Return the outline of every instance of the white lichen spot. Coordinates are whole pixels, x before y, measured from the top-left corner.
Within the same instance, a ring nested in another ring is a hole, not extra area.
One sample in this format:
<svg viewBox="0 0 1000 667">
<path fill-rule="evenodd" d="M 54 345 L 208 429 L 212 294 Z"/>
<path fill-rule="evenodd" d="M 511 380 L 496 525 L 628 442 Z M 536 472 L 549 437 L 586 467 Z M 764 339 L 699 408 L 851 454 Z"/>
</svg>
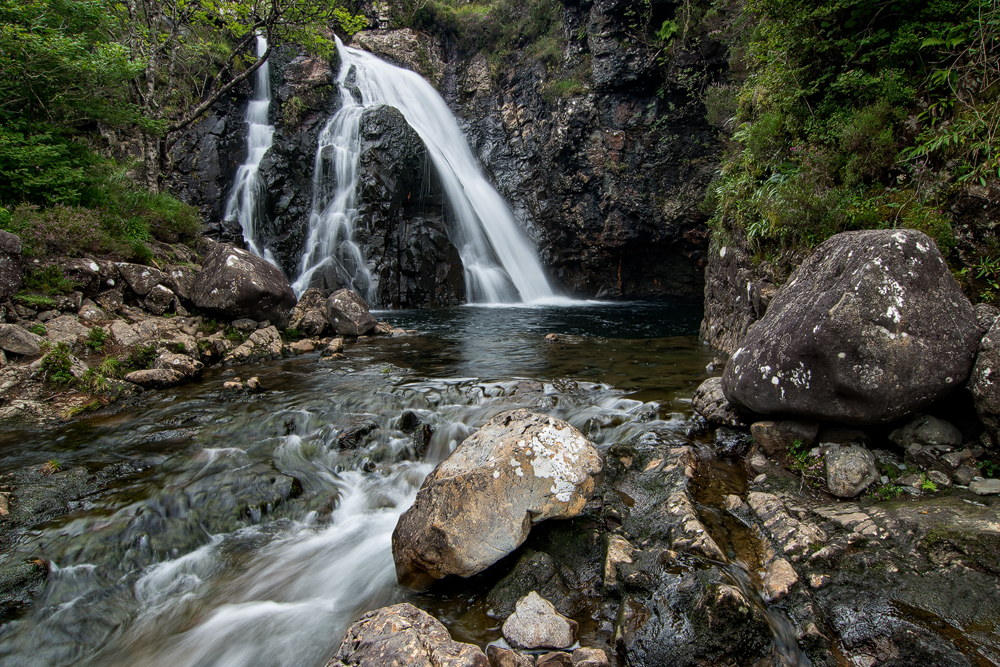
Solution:
<svg viewBox="0 0 1000 667">
<path fill-rule="evenodd" d="M 724 258 L 726 256 L 727 250 L 727 246 L 726 248 L 725 246 L 720 249 L 720 257 Z"/>
<path fill-rule="evenodd" d="M 771 383 L 776 386 L 780 384 L 780 380 L 779 377 L 775 376 L 771 378 Z"/>
<path fill-rule="evenodd" d="M 898 231 L 893 234 L 893 238 L 898 242 L 896 243 L 902 244 L 906 242 L 908 237 L 902 232 Z"/>
<path fill-rule="evenodd" d="M 100 270 L 98 265 L 94 262 L 93 261 L 89 264 L 89 268 L 93 271 L 97 272 Z"/>
<path fill-rule="evenodd" d="M 921 252 L 927 252 L 928 250 L 928 246 L 926 246 L 919 242 L 918 243 L 917 241 L 916 246 Z"/>
<path fill-rule="evenodd" d="M 549 491 L 559 502 L 569 502 L 577 487 L 585 478 L 577 466 L 579 455 L 589 445 L 582 436 L 575 434 L 571 426 L 561 429 L 557 428 L 554 421 L 550 418 L 547 425 L 541 428 L 531 440 L 531 450 L 534 456 L 530 463 L 536 477 L 549 478 L 553 481 Z"/>
<path fill-rule="evenodd" d="M 886 316 L 892 319 L 897 324 L 901 322 L 901 316 L 896 306 L 890 305 L 887 310 Z"/>
<path fill-rule="evenodd" d="M 231 268 L 239 264 L 239 257 L 231 254 L 227 257 L 226 264 L 227 267 Z"/>
<path fill-rule="evenodd" d="M 846 354 L 845 352 L 841 352 L 836 356 L 840 359 L 844 359 L 846 358 Z"/>
<path fill-rule="evenodd" d="M 500 475 L 500 471 L 499 470 L 495 470 L 493 473 L 493 477 L 494 479 L 498 479 Z"/>
</svg>

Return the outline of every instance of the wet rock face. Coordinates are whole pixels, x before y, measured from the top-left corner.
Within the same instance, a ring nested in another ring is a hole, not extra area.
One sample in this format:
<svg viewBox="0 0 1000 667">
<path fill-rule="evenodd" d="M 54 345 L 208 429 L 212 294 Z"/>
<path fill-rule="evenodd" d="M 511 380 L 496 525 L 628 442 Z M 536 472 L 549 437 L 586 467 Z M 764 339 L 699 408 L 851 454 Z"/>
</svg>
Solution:
<svg viewBox="0 0 1000 667">
<path fill-rule="evenodd" d="M 968 387 L 973 397 L 977 413 L 995 443 L 1000 442 L 1000 385 L 1000 328 L 995 320 L 979 344 L 977 358 L 968 383 Z"/>
<path fill-rule="evenodd" d="M 970 372 L 980 332 L 972 306 L 957 285 L 931 238 L 912 230 L 877 230 L 838 234 L 818 247 L 774 297 L 764 317 L 751 328 L 727 364 L 722 389 L 730 401 L 759 414 L 781 413 L 855 424 L 882 424 L 909 414 L 944 396 L 962 384 Z"/>
<path fill-rule="evenodd" d="M 713 377 L 706 380 L 698 387 L 692 398 L 692 406 L 695 411 L 711 423 L 732 427 L 738 427 L 745 426 L 745 419 L 738 409 L 727 400 L 722 389 L 721 378 Z"/>
<path fill-rule="evenodd" d="M 397 308 L 411 308 L 456 305 L 465 301 L 465 289 L 462 264 L 457 250 L 449 239 L 444 210 L 443 190 L 423 143 L 398 110 L 383 106 L 365 112 L 360 123 L 361 143 L 357 237 L 379 283 L 378 298 L 381 305 Z"/>
<path fill-rule="evenodd" d="M 391 665 L 405 665 L 413 667 L 490 667 L 486 656 L 478 647 L 453 641 L 445 627 L 430 615 L 409 604 L 403 603 L 369 612 L 351 626 L 335 657 L 328 663 L 326 667 L 379 667 Z"/>
<path fill-rule="evenodd" d="M 374 329 L 376 325 L 376 319 L 370 314 L 367 303 L 354 292 L 348 289 L 341 289 L 331 295 L 326 302 L 327 318 L 334 333 L 341 335 L 358 336 L 366 334 Z"/>
<path fill-rule="evenodd" d="M 296 299 L 287 280 L 278 269 L 268 262 L 245 251 L 226 244 L 218 244 L 207 253 L 200 272 L 192 285 L 191 295 L 194 305 L 201 310 L 229 319 L 245 317 L 260 321 L 266 320 L 282 326 L 287 322 L 291 310 L 296 304 Z"/>
<path fill-rule="evenodd" d="M 446 575 L 472 576 L 498 561 L 523 543 L 533 525 L 550 518 L 568 518 L 579 515 L 595 487 L 595 475 L 603 469 L 600 453 L 575 428 L 560 420 L 521 409 L 499 414 L 457 447 L 425 480 L 412 507 L 400 517 L 393 535 L 393 554 L 399 583 L 421 591 Z"/>
</svg>

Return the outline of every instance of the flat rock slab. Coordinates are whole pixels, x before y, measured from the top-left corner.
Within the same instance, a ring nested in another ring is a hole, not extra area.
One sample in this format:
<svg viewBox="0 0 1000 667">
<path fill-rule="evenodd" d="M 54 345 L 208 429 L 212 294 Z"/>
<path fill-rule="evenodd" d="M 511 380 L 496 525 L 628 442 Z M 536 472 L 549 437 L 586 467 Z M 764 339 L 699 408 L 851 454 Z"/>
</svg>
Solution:
<svg viewBox="0 0 1000 667">
<path fill-rule="evenodd" d="M 984 496 L 1000 495 L 1000 479 L 986 479 L 982 480 L 974 480 L 969 485 L 969 490 L 977 495 Z"/>
<path fill-rule="evenodd" d="M 533 524 L 551 518 L 569 518 L 579 515 L 596 486 L 594 476 L 602 470 L 602 456 L 580 432 L 564 421 L 520 409 L 499 414 L 461 444 L 426 478 L 412 507 L 401 516 L 393 534 L 392 545 L 397 577 L 401 584 L 421 591 L 448 574 L 468 577 L 484 570 L 523 544 Z"/>
<path fill-rule="evenodd" d="M 430 615 L 409 604 L 403 603 L 373 611 L 364 615 L 350 627 L 335 657 L 328 663 L 326 667 L 489 667 L 489 662 L 485 654 L 476 646 L 453 641 L 445 627 Z"/>
<path fill-rule="evenodd" d="M 576 642 L 578 627 L 576 622 L 559 614 L 551 603 L 536 592 L 532 592 L 517 602 L 515 612 L 507 618 L 502 627 L 504 638 L 512 647 L 531 650 L 540 649 L 567 649 Z"/>
<path fill-rule="evenodd" d="M 77 342 L 81 336 L 87 336 L 90 329 L 82 324 L 77 316 L 73 315 L 64 315 L 48 321 L 45 325 L 49 340 L 56 343 L 63 342 L 71 346 Z"/>
<path fill-rule="evenodd" d="M 181 383 L 189 379 L 185 374 L 178 370 L 170 368 L 165 368 L 161 369 L 152 369 L 135 371 L 125 375 L 124 380 L 148 389 L 155 389 L 170 387 Z"/>
<path fill-rule="evenodd" d="M 40 355 L 40 349 L 39 345 L 42 340 L 42 338 L 19 326 L 11 324 L 0 324 L 0 347 L 3 351 L 19 355 L 32 357 Z"/>
<path fill-rule="evenodd" d="M 939 399 L 962 385 L 970 374 L 981 331 L 972 306 L 959 287 L 932 239 L 915 230 L 873 230 L 838 234 L 820 245 L 796 270 L 772 300 L 763 318 L 753 325 L 727 363 L 722 385 L 728 401 L 758 414 L 783 414 L 855 424 L 882 424 L 904 417 Z"/>
</svg>

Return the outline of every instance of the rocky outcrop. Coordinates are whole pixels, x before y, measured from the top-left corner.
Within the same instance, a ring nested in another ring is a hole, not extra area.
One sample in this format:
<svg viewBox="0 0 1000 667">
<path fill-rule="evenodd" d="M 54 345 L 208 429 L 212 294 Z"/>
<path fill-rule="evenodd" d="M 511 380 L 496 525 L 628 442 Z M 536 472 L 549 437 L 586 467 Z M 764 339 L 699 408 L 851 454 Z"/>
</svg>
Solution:
<svg viewBox="0 0 1000 667">
<path fill-rule="evenodd" d="M 192 286 L 192 301 L 196 307 L 208 313 L 229 319 L 250 318 L 259 321 L 268 321 L 283 327 L 288 320 L 291 310 L 296 304 L 296 299 L 286 278 L 274 265 L 248 252 L 227 244 L 219 244 L 206 253 L 202 268 Z"/>
<path fill-rule="evenodd" d="M 964 382 L 971 368 L 980 332 L 972 307 L 956 283 L 931 238 L 914 230 L 878 230 L 842 233 L 821 244 L 774 297 L 762 319 L 753 326 L 727 364 L 722 389 L 730 401 L 759 414 L 782 413 L 857 424 L 885 423 L 905 416 L 948 394 Z"/>
<path fill-rule="evenodd" d="M 365 335 L 374 329 L 377 323 L 376 319 L 370 314 L 367 303 L 353 291 L 348 289 L 341 289 L 331 295 L 326 301 L 327 319 L 334 333 L 339 335 L 356 336 Z"/>
<path fill-rule="evenodd" d="M 445 627 L 430 615 L 409 604 L 404 603 L 368 612 L 350 627 L 336 655 L 325 667 L 381 667 L 393 665 L 413 667 L 489 667 L 488 659 L 477 646 L 453 641 Z"/>
<path fill-rule="evenodd" d="M 445 202 L 442 187 L 423 143 L 398 110 L 383 106 L 365 111 L 360 123 L 361 143 L 358 191 L 358 220 L 357 237 L 378 281 L 380 305 L 396 308 L 411 308 L 456 305 L 465 301 L 465 290 L 462 264 L 457 250 L 449 239 L 445 218 Z"/>
<path fill-rule="evenodd" d="M 290 316 L 288 328 L 296 330 L 307 336 L 320 336 L 329 326 L 326 311 L 326 302 L 327 298 L 319 288 L 308 288 L 300 297 Z"/>
<path fill-rule="evenodd" d="M 700 332 L 701 338 L 714 348 L 731 354 L 736 350 L 752 324 L 762 317 L 777 290 L 770 265 L 766 263 L 755 265 L 748 253 L 737 241 L 713 247 L 705 268 L 704 315 Z"/>
<path fill-rule="evenodd" d="M 464 442 L 426 478 L 412 507 L 400 517 L 392 538 L 397 577 L 401 584 L 419 590 L 447 575 L 470 576 L 482 571 L 517 548 L 527 537 L 532 525 L 550 518 L 578 516 L 596 486 L 594 476 L 602 470 L 601 454 L 574 428 L 561 420 L 520 410 L 498 414 Z"/>
<path fill-rule="evenodd" d="M 5 302 L 19 290 L 23 280 L 22 257 L 22 246 L 20 238 L 8 232 L 0 230 L 0 303 Z"/>
<path fill-rule="evenodd" d="M 233 365 L 251 363 L 281 358 L 284 353 L 284 344 L 277 329 L 273 325 L 253 332 L 245 342 L 240 345 L 224 358 L 223 363 L 227 365 Z"/>
</svg>

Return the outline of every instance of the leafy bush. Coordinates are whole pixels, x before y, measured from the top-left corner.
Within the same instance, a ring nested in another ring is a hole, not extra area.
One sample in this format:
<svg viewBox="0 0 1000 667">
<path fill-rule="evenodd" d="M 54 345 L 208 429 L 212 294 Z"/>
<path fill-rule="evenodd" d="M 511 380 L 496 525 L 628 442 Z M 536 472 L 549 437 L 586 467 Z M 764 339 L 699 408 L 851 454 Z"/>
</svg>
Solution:
<svg viewBox="0 0 1000 667">
<path fill-rule="evenodd" d="M 155 345 L 150 344 L 148 345 L 138 345 L 131 348 L 126 357 L 121 364 L 126 371 L 144 370 L 151 368 L 159 355 L 158 351 Z"/>
<path fill-rule="evenodd" d="M 14 302 L 26 307 L 41 311 L 54 309 L 57 303 L 52 299 L 45 296 L 22 292 L 17 294 L 13 298 Z"/>
<path fill-rule="evenodd" d="M 95 352 L 99 352 L 103 350 L 105 344 L 109 337 L 106 331 L 100 327 L 96 326 L 91 328 L 85 341 L 85 345 Z"/>
<path fill-rule="evenodd" d="M 41 362 L 41 366 L 45 380 L 58 385 L 63 385 L 68 384 L 73 381 L 73 377 L 71 373 L 72 364 L 72 360 L 68 346 L 64 342 L 60 342 L 48 350 Z"/>
<path fill-rule="evenodd" d="M 58 266 L 51 265 L 41 268 L 29 269 L 24 278 L 24 284 L 27 289 L 54 295 L 68 294 L 76 289 L 74 283 L 66 277 Z M 54 307 L 55 303 L 51 302 L 50 307 Z"/>
<path fill-rule="evenodd" d="M 46 328 L 41 324 L 34 324 L 27 329 L 34 334 L 40 336 L 46 336 L 47 332 Z"/>
</svg>

